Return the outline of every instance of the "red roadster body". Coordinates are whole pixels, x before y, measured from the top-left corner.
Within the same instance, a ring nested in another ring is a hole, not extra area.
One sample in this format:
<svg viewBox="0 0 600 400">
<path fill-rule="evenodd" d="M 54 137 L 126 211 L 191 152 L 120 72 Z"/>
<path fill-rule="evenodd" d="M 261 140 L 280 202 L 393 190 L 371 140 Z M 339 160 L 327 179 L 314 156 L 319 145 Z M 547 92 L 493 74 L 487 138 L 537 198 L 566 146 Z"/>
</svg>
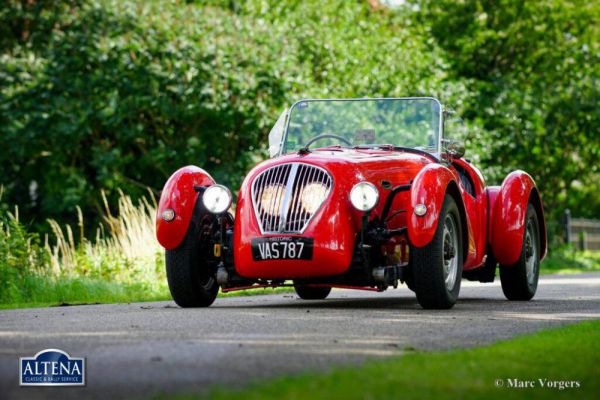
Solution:
<svg viewBox="0 0 600 400">
<path fill-rule="evenodd" d="M 546 232 L 540 194 L 532 178 L 521 170 L 508 175 L 500 186 L 487 186 L 481 172 L 463 157 L 464 149 L 459 142 L 448 138 L 446 113 L 439 102 L 431 97 L 393 99 L 302 100 L 284 112 L 270 134 L 272 158 L 260 163 L 245 176 L 238 195 L 235 217 L 228 212 L 232 197 L 226 188 L 216 183 L 209 173 L 195 166 L 187 166 L 174 173 L 163 190 L 157 215 L 157 238 L 166 250 L 167 274 L 173 299 L 181 306 L 208 306 L 213 302 L 219 289 L 226 291 L 248 288 L 293 285 L 301 299 L 324 299 L 333 287 L 347 287 L 380 291 L 404 281 L 416 294 L 419 302 L 424 308 L 451 308 L 457 300 L 461 278 L 490 282 L 494 280 L 498 263 L 504 293 L 510 300 L 530 300 L 536 292 L 540 261 L 546 253 Z M 318 140 L 326 143 L 311 147 Z"/>
</svg>

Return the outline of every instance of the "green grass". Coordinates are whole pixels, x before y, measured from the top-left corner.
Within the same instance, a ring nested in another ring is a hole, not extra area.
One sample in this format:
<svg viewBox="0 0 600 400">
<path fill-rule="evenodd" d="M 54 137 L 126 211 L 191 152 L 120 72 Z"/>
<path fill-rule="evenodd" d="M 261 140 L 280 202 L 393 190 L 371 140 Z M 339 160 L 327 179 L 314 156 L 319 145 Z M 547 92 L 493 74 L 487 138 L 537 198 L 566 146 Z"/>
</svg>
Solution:
<svg viewBox="0 0 600 400">
<path fill-rule="evenodd" d="M 0 309 L 23 308 L 54 306 L 64 304 L 124 303 L 142 301 L 155 301 L 168 300 L 170 296 L 166 286 L 149 285 L 144 283 L 121 283 L 104 280 L 83 277 L 69 278 L 58 278 L 42 276 L 25 276 L 20 283 L 20 287 L 12 293 L 10 302 L 0 303 Z M 27 293 L 26 297 L 21 293 Z"/>
<path fill-rule="evenodd" d="M 172 300 L 166 282 L 156 285 L 150 285 L 146 283 L 125 283 L 84 277 L 72 278 L 58 278 L 38 276 L 25 276 L 11 295 L 11 302 L 0 303 L 0 309 L 44 307 L 63 305 L 70 305 L 106 303 L 124 303 Z M 285 288 L 247 290 L 228 293 L 220 293 L 218 297 L 246 296 L 293 292 L 293 288 Z"/>
<path fill-rule="evenodd" d="M 574 251 L 567 248 L 565 249 L 558 249 L 548 254 L 548 255 L 542 263 L 540 271 L 543 274 L 555 274 L 559 273 L 564 274 L 569 274 L 591 272 L 595 272 L 600 271 L 600 252 L 584 251 Z"/>
<path fill-rule="evenodd" d="M 219 400 L 236 399 L 326 399 L 436 399 L 463 398 L 491 400 L 496 399 L 543 399 L 600 398 L 600 321 L 591 321 L 556 329 L 549 330 L 479 348 L 441 352 L 423 352 L 405 351 L 404 355 L 389 360 L 372 362 L 357 368 L 341 368 L 325 373 L 307 373 L 295 376 L 280 378 L 263 383 L 255 383 L 240 391 L 221 388 L 214 389 L 206 396 L 184 396 L 177 399 L 203 399 L 207 398 Z M 538 379 L 579 382 L 580 388 L 541 388 Z M 508 387 L 507 379 L 532 380 L 537 387 L 524 389 Z M 502 380 L 503 387 L 496 387 L 495 380 Z"/>
</svg>

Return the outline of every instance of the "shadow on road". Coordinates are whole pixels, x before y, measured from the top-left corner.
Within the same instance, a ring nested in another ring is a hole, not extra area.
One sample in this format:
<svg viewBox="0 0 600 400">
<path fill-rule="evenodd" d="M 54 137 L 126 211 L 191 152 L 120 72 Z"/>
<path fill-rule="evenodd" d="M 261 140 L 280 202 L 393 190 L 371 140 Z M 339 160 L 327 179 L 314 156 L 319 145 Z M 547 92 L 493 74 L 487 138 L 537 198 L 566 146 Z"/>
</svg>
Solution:
<svg viewBox="0 0 600 400">
<path fill-rule="evenodd" d="M 379 298 L 375 297 L 361 298 L 336 298 L 325 300 L 301 300 L 295 297 L 282 299 L 276 303 L 252 298 L 234 303 L 219 304 L 219 299 L 208 309 L 231 310 L 258 309 L 358 309 L 397 309 L 430 312 L 436 310 L 423 310 L 414 297 L 399 297 L 395 298 L 385 297 Z M 551 310 L 560 304 L 564 304 L 564 300 L 535 300 L 528 302 L 512 302 L 502 299 L 496 299 L 472 297 L 460 299 L 452 310 L 439 310 L 444 312 L 461 311 L 479 309 L 485 309 L 491 311 L 503 311 L 519 309 L 542 309 Z M 164 307 L 178 309 L 178 307 L 170 305 Z"/>
</svg>

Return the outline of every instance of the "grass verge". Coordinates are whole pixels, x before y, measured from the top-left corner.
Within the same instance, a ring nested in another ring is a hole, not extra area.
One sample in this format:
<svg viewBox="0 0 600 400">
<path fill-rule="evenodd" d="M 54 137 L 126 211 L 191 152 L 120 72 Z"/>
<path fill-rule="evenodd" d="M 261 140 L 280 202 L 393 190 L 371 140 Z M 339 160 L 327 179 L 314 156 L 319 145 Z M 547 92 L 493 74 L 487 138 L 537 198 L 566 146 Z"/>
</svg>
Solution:
<svg viewBox="0 0 600 400">
<path fill-rule="evenodd" d="M 26 285 L 29 296 L 26 298 L 15 292 L 10 303 L 0 303 L 0 309 L 42 307 L 62 305 L 72 305 L 106 303 L 125 303 L 143 301 L 156 301 L 169 300 L 170 296 L 166 287 L 152 287 L 144 283 L 122 283 L 84 277 L 70 278 L 59 278 L 36 276 L 27 276 L 22 278 L 27 282 L 21 282 L 22 287 Z"/>
<path fill-rule="evenodd" d="M 124 283 L 83 277 L 73 278 L 59 278 L 32 276 L 24 276 L 18 291 L 12 297 L 9 303 L 0 303 L 0 309 L 31 308 L 65 305 L 100 304 L 163 301 L 172 300 L 165 280 L 163 285 L 150 285 L 144 282 L 134 283 Z M 282 288 L 272 289 L 263 289 L 247 290 L 229 293 L 220 293 L 218 297 L 246 296 L 293 292 L 293 288 Z M 24 297 L 19 294 L 27 286 L 28 297 Z"/>
<path fill-rule="evenodd" d="M 584 251 L 575 251 L 569 248 L 565 248 L 550 252 L 542 264 L 540 271 L 543 274 L 570 274 L 600 271 L 600 252 Z"/>
<path fill-rule="evenodd" d="M 279 378 L 269 382 L 252 384 L 243 390 L 215 389 L 205 396 L 183 396 L 176 399 L 203 399 L 207 398 L 219 400 L 236 399 L 306 399 L 435 399 L 462 398 L 491 400 L 526 398 L 530 399 L 579 398 L 597 399 L 600 392 L 600 321 L 587 321 L 579 324 L 541 332 L 479 348 L 441 352 L 409 352 L 399 357 L 384 361 L 371 362 L 359 368 L 341 368 L 325 373 L 307 373 L 295 376 Z M 510 387 L 514 380 L 531 382 L 534 387 L 524 388 Z M 545 387 L 540 380 L 545 380 Z"/>
</svg>

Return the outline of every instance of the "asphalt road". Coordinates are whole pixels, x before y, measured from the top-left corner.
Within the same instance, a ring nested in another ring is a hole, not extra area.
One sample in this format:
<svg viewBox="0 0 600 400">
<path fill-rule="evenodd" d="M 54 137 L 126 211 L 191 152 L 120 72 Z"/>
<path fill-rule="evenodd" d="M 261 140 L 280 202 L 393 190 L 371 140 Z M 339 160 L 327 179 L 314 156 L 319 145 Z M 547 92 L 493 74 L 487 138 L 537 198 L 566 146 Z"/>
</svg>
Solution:
<svg viewBox="0 0 600 400">
<path fill-rule="evenodd" d="M 180 309 L 170 302 L 74 306 L 0 311 L 0 398 L 120 398 L 145 397 L 161 393 L 186 393 L 206 390 L 212 384 L 241 385 L 250 381 L 298 371 L 327 369 L 334 365 L 359 363 L 369 359 L 398 355 L 407 349 L 436 350 L 481 345 L 546 328 L 600 317 L 600 274 L 542 276 L 535 300 L 528 302 L 509 302 L 504 299 L 499 283 L 481 284 L 464 281 L 459 302 L 451 311 L 425 311 L 418 306 L 412 292 L 404 287 L 382 293 L 337 290 L 325 301 L 303 301 L 290 294 L 229 298 L 219 298 L 209 309 Z M 18 357 L 31 356 L 45 348 L 60 348 L 72 356 L 87 357 L 87 387 L 51 388 L 18 387 Z"/>
</svg>

